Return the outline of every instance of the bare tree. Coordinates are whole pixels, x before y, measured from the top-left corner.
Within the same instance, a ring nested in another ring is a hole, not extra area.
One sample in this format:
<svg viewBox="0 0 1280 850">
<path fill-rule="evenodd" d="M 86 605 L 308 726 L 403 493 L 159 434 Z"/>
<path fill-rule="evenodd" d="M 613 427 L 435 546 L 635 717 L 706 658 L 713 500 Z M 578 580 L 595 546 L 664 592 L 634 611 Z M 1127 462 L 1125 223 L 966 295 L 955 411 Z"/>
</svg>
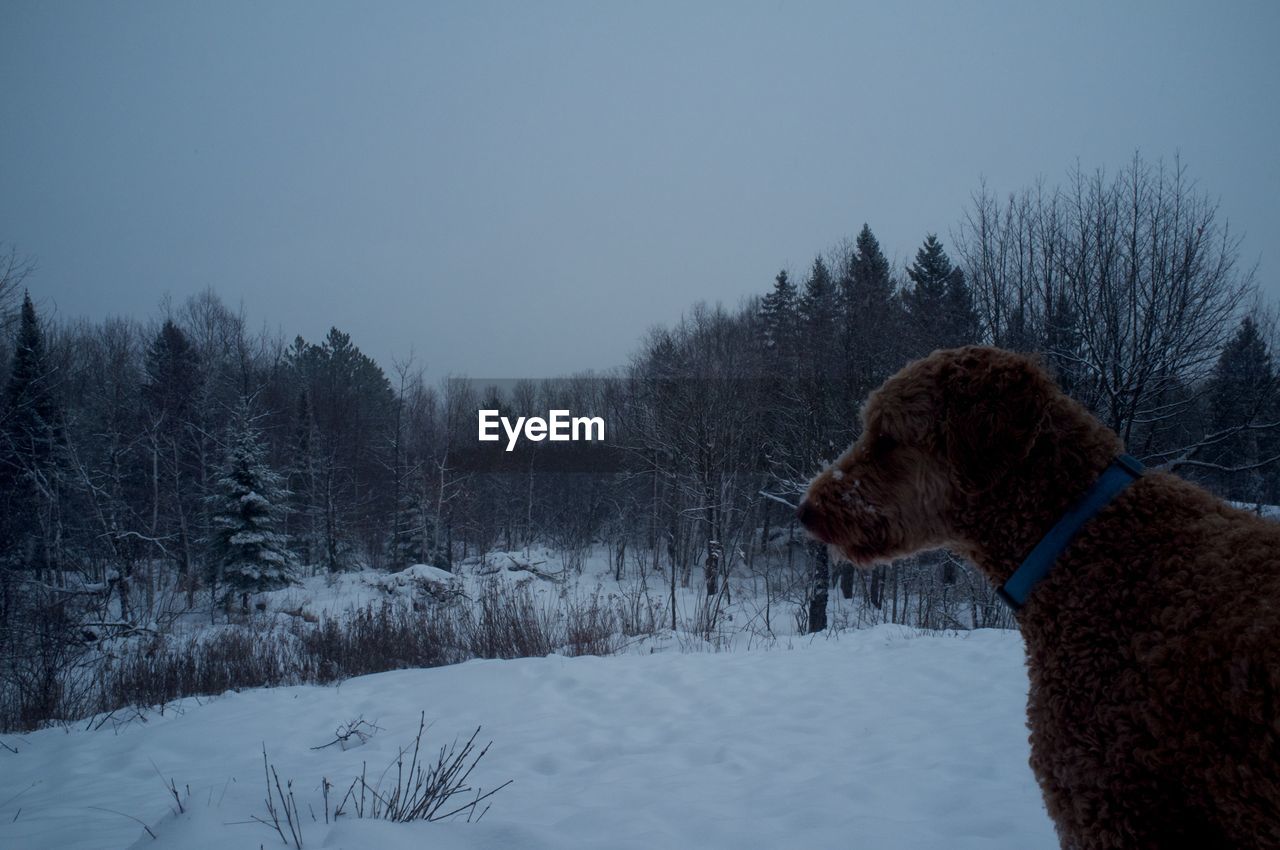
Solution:
<svg viewBox="0 0 1280 850">
<path fill-rule="evenodd" d="M 1217 205 L 1197 189 L 1180 162 L 1148 164 L 1138 155 L 1113 178 L 1101 170 L 1087 174 L 1077 166 L 1065 187 L 1048 190 L 1041 184 L 1000 204 L 984 188 L 976 195 L 954 239 L 975 294 L 985 334 L 993 344 L 1042 352 L 1059 371 L 1065 387 L 1121 435 L 1131 450 L 1154 460 L 1175 456 L 1187 447 L 1169 444 L 1167 427 L 1192 406 L 1253 288 L 1253 270 L 1239 266 L 1239 239 L 1219 217 Z"/>
</svg>

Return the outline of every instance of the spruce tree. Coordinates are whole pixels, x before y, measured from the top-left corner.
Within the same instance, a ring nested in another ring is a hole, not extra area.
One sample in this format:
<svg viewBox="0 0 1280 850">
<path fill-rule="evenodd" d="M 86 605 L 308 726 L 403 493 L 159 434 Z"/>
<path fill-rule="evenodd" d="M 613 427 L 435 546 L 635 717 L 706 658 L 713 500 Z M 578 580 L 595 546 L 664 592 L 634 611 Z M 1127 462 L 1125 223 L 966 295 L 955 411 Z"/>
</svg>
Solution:
<svg viewBox="0 0 1280 850">
<path fill-rule="evenodd" d="M 844 317 L 843 346 L 842 392 L 846 398 L 855 399 L 863 398 L 901 365 L 906 356 L 902 339 L 904 320 L 900 303 L 895 296 L 895 286 L 888 261 L 868 225 L 864 224 L 856 240 L 853 254 L 848 258 L 846 270 L 840 281 L 840 292 Z"/>
<path fill-rule="evenodd" d="M 962 269 L 955 267 L 948 278 L 944 305 L 948 322 L 947 336 L 944 340 L 945 347 L 956 347 L 978 343 L 980 339 L 980 326 L 972 291 Z"/>
<path fill-rule="evenodd" d="M 226 587 L 223 600 L 229 603 L 232 593 L 239 593 L 242 610 L 247 610 L 249 594 L 285 587 L 294 580 L 296 561 L 286 544 L 285 536 L 277 531 L 287 493 L 282 486 L 281 479 L 265 462 L 265 448 L 260 431 L 255 426 L 248 402 L 242 402 L 234 414 L 228 433 L 226 460 L 215 482 L 216 493 L 210 497 L 214 513 L 210 560 Z M 210 589 L 216 588 L 218 576 L 214 575 Z"/>
<path fill-rule="evenodd" d="M 906 271 L 912 286 L 904 292 L 904 301 L 911 327 L 911 355 L 921 356 L 937 348 L 947 347 L 948 327 L 948 281 L 953 272 L 951 263 L 935 234 L 928 234 L 914 261 Z"/>
<path fill-rule="evenodd" d="M 319 471 L 315 453 L 317 439 L 316 428 L 308 391 L 304 388 L 299 394 L 296 407 L 294 427 L 289 446 L 288 486 L 290 493 L 290 507 L 286 519 L 286 529 L 292 550 L 299 555 L 304 565 L 313 566 L 324 547 L 318 527 L 321 510 L 319 506 Z"/>
<path fill-rule="evenodd" d="M 146 381 L 143 387 L 143 396 L 155 413 L 170 420 L 170 429 L 176 429 L 185 421 L 200 387 L 201 377 L 197 353 L 184 332 L 171 320 L 167 319 L 146 351 Z"/>
<path fill-rule="evenodd" d="M 145 352 L 145 377 L 141 393 L 150 427 L 148 446 L 152 454 L 149 465 L 152 503 L 150 507 L 151 533 L 156 536 L 167 535 L 176 540 L 174 552 L 190 598 L 195 598 L 195 559 L 192 523 L 198 512 L 196 481 L 200 478 L 201 459 L 198 442 L 197 402 L 203 377 L 197 352 L 182 329 L 167 319 Z"/>
<path fill-rule="evenodd" d="M 1270 354 L 1253 317 L 1245 317 L 1230 342 L 1224 348 L 1213 373 L 1212 406 L 1215 427 L 1219 429 L 1253 421 L 1264 408 L 1271 395 L 1275 378 Z"/>
<path fill-rule="evenodd" d="M 58 410 L 52 387 L 52 376 L 45 351 L 43 334 L 30 296 L 24 292 L 17 341 L 5 394 L 5 410 L 4 432 L 12 449 L 34 465 L 46 462 L 54 455 L 60 425 Z"/>
<path fill-rule="evenodd" d="M 61 417 L 53 389 L 53 374 L 45 352 L 44 337 L 29 293 L 24 293 L 17 340 L 0 416 L 0 508 L 5 516 L 0 521 L 0 557 L 12 568 L 40 570 L 54 566 L 55 554 L 52 550 L 61 492 Z"/>
<path fill-rule="evenodd" d="M 807 467 L 815 467 L 833 456 L 832 448 L 842 424 L 839 420 L 844 414 L 839 399 L 839 386 L 830 380 L 831 370 L 840 358 L 840 343 L 838 331 L 840 319 L 840 304 L 835 282 L 822 257 L 817 257 L 814 262 L 800 299 L 799 309 L 803 340 L 802 373 L 800 377 L 800 396 L 808 411 L 809 421 L 801 444 L 797 447 L 802 453 L 802 463 Z"/>
<path fill-rule="evenodd" d="M 821 360 L 834 341 L 835 329 L 838 317 L 839 303 L 836 288 L 830 272 L 822 258 L 816 257 L 799 303 L 799 310 L 807 356 Z"/>
<path fill-rule="evenodd" d="M 1250 426 L 1272 421 L 1276 411 L 1276 376 L 1270 353 L 1253 317 L 1245 317 L 1232 340 L 1225 346 L 1214 370 L 1210 385 L 1211 423 L 1214 431 L 1225 434 L 1215 447 L 1214 461 L 1226 467 L 1242 467 L 1257 463 L 1272 454 L 1274 437 Z M 1232 498 L 1254 501 L 1262 499 L 1263 477 L 1259 469 L 1218 474 L 1218 482 Z"/>
<path fill-rule="evenodd" d="M 942 244 L 934 234 L 929 234 L 906 272 L 912 286 L 902 294 L 910 325 L 912 356 L 922 356 L 937 348 L 951 348 L 976 342 L 978 334 L 977 319 L 970 291 L 962 271 L 953 265 Z"/>
<path fill-rule="evenodd" d="M 864 224 L 855 241 L 855 252 L 851 260 L 844 288 L 846 301 L 851 307 L 880 305 L 891 300 L 894 289 L 890 265 L 868 224 Z"/>
<path fill-rule="evenodd" d="M 798 341 L 799 319 L 796 286 L 790 282 L 787 271 L 781 270 L 776 277 L 773 290 L 762 299 L 761 312 L 765 336 L 764 344 L 771 357 L 784 364 L 790 363 L 795 354 Z"/>
<path fill-rule="evenodd" d="M 390 546 L 392 562 L 399 570 L 417 564 L 426 564 L 448 570 L 447 562 L 443 563 L 437 548 L 433 516 L 428 512 L 424 494 L 418 489 L 408 488 L 401 498 L 397 525 L 400 530 L 394 534 Z"/>
</svg>

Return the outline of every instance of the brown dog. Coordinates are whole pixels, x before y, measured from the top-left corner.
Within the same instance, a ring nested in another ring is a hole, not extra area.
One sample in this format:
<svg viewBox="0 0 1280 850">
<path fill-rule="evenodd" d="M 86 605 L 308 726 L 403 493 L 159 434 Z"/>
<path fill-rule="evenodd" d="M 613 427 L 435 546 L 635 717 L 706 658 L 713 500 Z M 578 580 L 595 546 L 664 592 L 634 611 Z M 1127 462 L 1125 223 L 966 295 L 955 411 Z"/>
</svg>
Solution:
<svg viewBox="0 0 1280 850">
<path fill-rule="evenodd" d="M 1173 474 L 1148 471 L 1088 521 L 1033 590 L 1018 616 L 1027 651 L 1031 763 L 1064 848 L 1280 848 L 1280 525 L 1236 509 Z M 1060 390 L 1033 359 L 997 349 L 971 347 L 939 352 L 907 366 L 872 394 L 863 409 L 864 435 L 813 482 L 798 515 L 809 531 L 861 566 L 944 545 L 968 557 L 993 584 L 1002 585 L 1052 526 L 1084 495 L 1122 449 L 1119 438 Z"/>
</svg>

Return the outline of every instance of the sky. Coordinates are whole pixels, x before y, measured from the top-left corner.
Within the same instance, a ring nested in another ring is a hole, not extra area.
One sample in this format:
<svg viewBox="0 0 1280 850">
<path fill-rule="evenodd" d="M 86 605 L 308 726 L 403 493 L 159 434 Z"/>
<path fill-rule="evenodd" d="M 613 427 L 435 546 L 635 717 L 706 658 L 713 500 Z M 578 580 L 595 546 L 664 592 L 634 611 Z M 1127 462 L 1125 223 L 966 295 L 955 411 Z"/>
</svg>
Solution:
<svg viewBox="0 0 1280 850">
<path fill-rule="evenodd" d="M 539 377 L 624 364 L 648 327 L 675 322 L 698 300 L 732 306 L 768 288 L 780 267 L 803 273 L 814 257 L 869 223 L 900 269 L 929 231 L 948 239 L 981 180 L 999 194 L 1063 177 L 1074 164 L 1116 170 L 1139 149 L 1148 160 L 1181 158 L 1202 189 L 1218 200 L 1263 288 L 1280 297 L 1280 96 L 1280 3 L 1189 3 L 455 2 L 5 2 L 0 11 L 0 240 L 38 265 L 28 282 L 41 308 L 62 318 L 155 317 L 166 294 L 175 302 L 210 286 L 258 326 L 317 340 L 334 324 L 386 367 L 410 354 L 429 376 Z"/>
</svg>

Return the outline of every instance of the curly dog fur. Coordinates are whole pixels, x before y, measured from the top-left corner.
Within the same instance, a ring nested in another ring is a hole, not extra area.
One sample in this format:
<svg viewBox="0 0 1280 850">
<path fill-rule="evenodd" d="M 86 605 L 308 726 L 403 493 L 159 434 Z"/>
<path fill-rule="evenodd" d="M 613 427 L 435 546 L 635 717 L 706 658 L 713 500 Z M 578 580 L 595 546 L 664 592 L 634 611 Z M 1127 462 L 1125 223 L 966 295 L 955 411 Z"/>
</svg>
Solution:
<svg viewBox="0 0 1280 850">
<path fill-rule="evenodd" d="M 1084 526 L 1018 615 L 1027 653 L 1031 763 L 1064 849 L 1280 847 L 1280 525 L 1241 511 L 1176 476 L 1156 471 L 1138 480 Z M 1123 447 L 1119 438 L 1060 390 L 1032 358 L 992 348 L 971 347 L 937 352 L 892 376 L 863 406 L 863 436 L 811 484 L 799 516 L 810 532 L 861 566 L 943 545 L 967 556 L 994 585 L 1002 584 L 1055 522 L 1085 492 Z"/>
</svg>

